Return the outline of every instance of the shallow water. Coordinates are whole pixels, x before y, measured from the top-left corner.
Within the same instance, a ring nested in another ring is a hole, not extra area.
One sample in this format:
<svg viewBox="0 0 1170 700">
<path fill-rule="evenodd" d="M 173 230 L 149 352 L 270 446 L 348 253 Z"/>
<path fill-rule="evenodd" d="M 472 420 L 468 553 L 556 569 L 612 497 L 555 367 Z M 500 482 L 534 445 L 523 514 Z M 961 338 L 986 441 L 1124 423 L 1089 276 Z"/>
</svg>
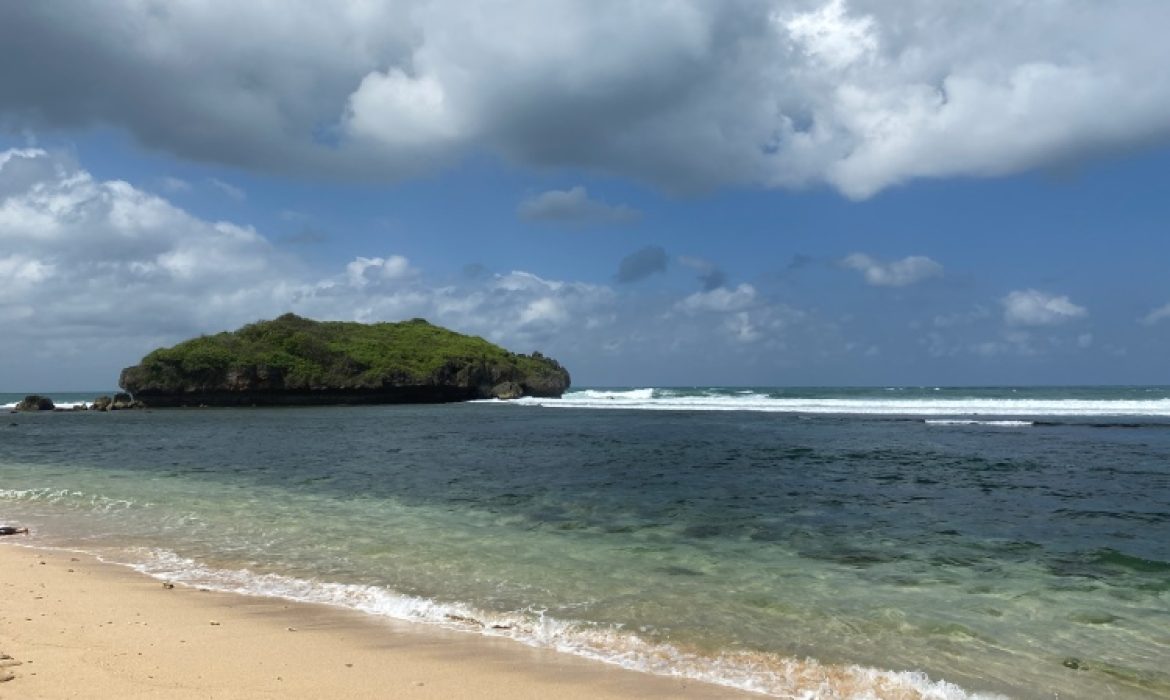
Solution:
<svg viewBox="0 0 1170 700">
<path fill-rule="evenodd" d="M 505 636 L 655 672 L 679 673 L 783 696 L 828 697 L 998 694 L 1022 698 L 1170 698 L 1170 424 L 1156 412 L 1165 391 L 1146 396 L 1027 395 L 1024 400 L 1146 401 L 1146 413 L 1027 414 L 1027 420 L 969 419 L 971 412 L 847 415 L 753 410 L 599 410 L 498 404 L 11 415 L 0 433 L 0 520 L 30 524 L 44 544 L 80 547 L 176 581 L 339 604 L 365 611 Z M 759 390 L 677 391 L 659 402 L 691 394 L 757 397 Z M 1003 389 L 995 396 L 945 396 L 954 400 L 1012 400 Z M 814 398 L 885 401 L 861 393 Z M 571 401 L 623 401 L 579 392 Z"/>
</svg>

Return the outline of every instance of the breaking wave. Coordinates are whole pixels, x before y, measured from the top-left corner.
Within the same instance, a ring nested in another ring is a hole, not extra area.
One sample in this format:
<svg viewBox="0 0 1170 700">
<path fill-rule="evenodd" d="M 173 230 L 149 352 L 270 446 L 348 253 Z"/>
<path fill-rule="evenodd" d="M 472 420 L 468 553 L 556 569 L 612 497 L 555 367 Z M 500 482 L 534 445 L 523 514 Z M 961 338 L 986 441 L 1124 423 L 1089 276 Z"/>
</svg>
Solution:
<svg viewBox="0 0 1170 700">
<path fill-rule="evenodd" d="M 781 391 L 730 389 L 674 389 L 640 388 L 625 390 L 604 390 L 590 389 L 568 392 L 561 398 L 524 398 L 504 403 L 555 408 L 649 410 L 668 411 L 749 411 L 793 414 L 1012 418 L 1017 417 L 1134 417 L 1170 419 L 1170 398 L 1085 398 L 993 396 L 959 396 L 952 390 L 916 390 L 905 396 L 892 389 L 868 392 L 865 396 L 851 396 L 844 392 L 828 396 L 787 396 Z M 1001 420 L 998 425 L 1016 424 Z"/>
<path fill-rule="evenodd" d="M 547 648 L 643 672 L 696 680 L 776 697 L 805 699 L 890 697 L 908 700 L 1000 700 L 1004 696 L 971 693 L 949 682 L 932 680 L 924 673 L 912 671 L 895 672 L 852 665 L 835 665 L 759 652 L 732 652 L 710 655 L 670 644 L 656 643 L 619 628 L 569 620 L 558 620 L 535 608 L 492 614 L 461 603 L 440 602 L 422 597 L 401 594 L 382 587 L 307 580 L 278 574 L 213 568 L 166 550 L 146 549 L 134 551 L 130 561 L 115 561 L 152 577 L 169 582 L 223 592 L 334 606 L 377 616 L 515 640 L 529 646 Z"/>
</svg>

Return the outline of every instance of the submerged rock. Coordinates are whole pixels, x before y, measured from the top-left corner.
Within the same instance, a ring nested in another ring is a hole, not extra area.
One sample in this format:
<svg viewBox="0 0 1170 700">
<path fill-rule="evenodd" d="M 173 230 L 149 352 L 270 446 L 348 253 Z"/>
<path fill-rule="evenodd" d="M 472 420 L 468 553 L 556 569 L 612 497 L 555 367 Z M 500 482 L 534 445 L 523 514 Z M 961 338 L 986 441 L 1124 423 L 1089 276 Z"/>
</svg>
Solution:
<svg viewBox="0 0 1170 700">
<path fill-rule="evenodd" d="M 251 324 L 236 331 L 197 338 L 149 353 L 139 364 L 123 370 L 119 384 L 142 404 L 155 407 L 408 403 L 431 403 L 526 396 L 559 397 L 570 386 L 570 375 L 559 363 L 536 352 L 531 356 L 512 353 L 481 338 L 459 334 L 419 319 L 398 323 L 319 322 L 288 314 L 273 320 Z"/>
</svg>

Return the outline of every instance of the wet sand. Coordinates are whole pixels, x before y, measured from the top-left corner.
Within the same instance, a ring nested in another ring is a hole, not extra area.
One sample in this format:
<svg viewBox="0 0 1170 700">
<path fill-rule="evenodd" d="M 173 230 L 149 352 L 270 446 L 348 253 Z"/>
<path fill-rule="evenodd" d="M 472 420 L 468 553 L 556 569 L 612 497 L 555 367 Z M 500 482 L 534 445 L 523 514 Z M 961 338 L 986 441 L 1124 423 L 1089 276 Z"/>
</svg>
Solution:
<svg viewBox="0 0 1170 700">
<path fill-rule="evenodd" d="M 181 586 L 170 588 L 158 580 L 80 554 L 23 547 L 19 538 L 6 538 L 0 542 L 0 656 L 0 696 L 0 700 L 78 698 L 270 698 L 549 699 L 682 698 L 695 700 L 762 697 L 693 681 L 654 676 L 479 635 L 371 618 L 356 612 L 266 598 L 210 592 Z"/>
</svg>

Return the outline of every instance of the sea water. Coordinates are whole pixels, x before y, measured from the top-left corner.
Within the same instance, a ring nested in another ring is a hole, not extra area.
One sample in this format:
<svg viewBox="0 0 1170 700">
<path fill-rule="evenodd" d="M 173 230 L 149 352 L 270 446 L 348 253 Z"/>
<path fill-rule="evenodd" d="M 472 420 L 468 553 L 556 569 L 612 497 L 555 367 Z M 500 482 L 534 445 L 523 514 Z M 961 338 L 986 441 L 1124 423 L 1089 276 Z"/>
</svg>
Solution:
<svg viewBox="0 0 1170 700">
<path fill-rule="evenodd" d="M 31 543 L 84 550 L 178 583 L 343 606 L 368 613 L 514 639 L 649 672 L 691 677 L 783 698 L 1170 698 L 1170 388 L 870 389 L 643 389 L 573 391 L 561 399 L 443 405 L 274 409 L 191 409 L 6 415 L 0 426 L 0 522 L 32 526 Z"/>
</svg>

